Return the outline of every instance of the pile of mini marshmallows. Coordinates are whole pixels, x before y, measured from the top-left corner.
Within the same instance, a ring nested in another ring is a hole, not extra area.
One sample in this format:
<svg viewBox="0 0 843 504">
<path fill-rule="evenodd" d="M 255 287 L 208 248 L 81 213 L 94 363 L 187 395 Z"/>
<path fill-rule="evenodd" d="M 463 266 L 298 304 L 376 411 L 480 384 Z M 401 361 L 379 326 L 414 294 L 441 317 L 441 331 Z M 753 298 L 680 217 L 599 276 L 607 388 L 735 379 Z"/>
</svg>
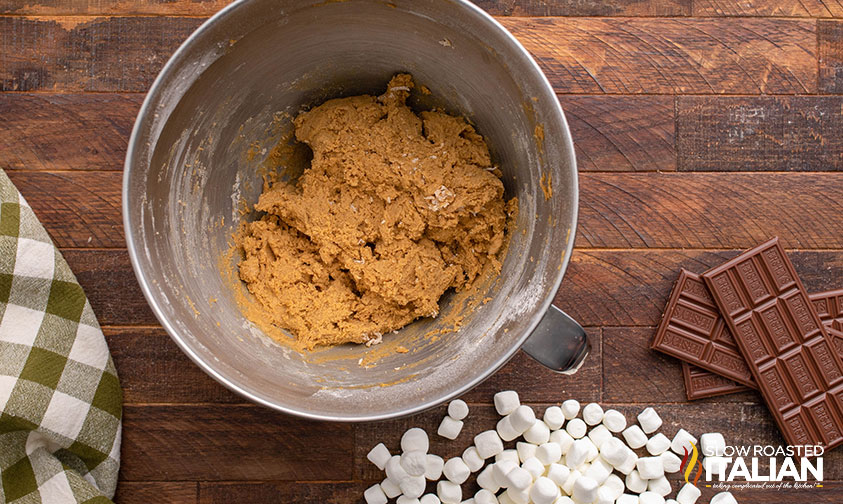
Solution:
<svg viewBox="0 0 843 504">
<path fill-rule="evenodd" d="M 695 485 L 685 484 L 673 499 L 666 499 L 674 490 L 665 474 L 679 472 L 685 448 L 690 453 L 696 438 L 682 428 L 671 440 L 658 431 L 663 422 L 653 408 L 647 408 L 638 415 L 638 425 L 627 426 L 625 415 L 613 409 L 605 410 L 594 402 L 582 408 L 577 400 L 567 400 L 560 406 L 548 407 L 542 419 L 537 419 L 531 407 L 521 404 L 516 391 L 502 391 L 494 396 L 495 409 L 502 417 L 494 430 L 485 431 L 474 437 L 474 444 L 466 449 L 461 456 L 447 459 L 428 453 L 429 438 L 423 429 L 411 427 L 401 438 L 401 455 L 392 455 L 383 443 L 377 444 L 366 457 L 387 475 L 385 480 L 365 490 L 364 497 L 367 504 L 384 504 L 396 496 L 398 504 L 695 504 L 702 493 Z M 465 402 L 456 400 L 451 402 L 437 434 L 453 441 L 458 436 L 469 411 Z M 701 435 L 700 450 L 712 459 L 722 456 L 725 449 L 725 440 L 719 432 Z M 462 484 L 475 472 L 480 491 L 463 501 Z M 737 504 L 736 499 L 727 491 L 712 497 L 711 504 Z M 424 494 L 428 481 L 436 481 L 436 493 Z M 515 449 L 504 449 L 504 443 L 519 439 Z M 640 456 L 634 451 L 645 447 L 649 456 Z"/>
</svg>

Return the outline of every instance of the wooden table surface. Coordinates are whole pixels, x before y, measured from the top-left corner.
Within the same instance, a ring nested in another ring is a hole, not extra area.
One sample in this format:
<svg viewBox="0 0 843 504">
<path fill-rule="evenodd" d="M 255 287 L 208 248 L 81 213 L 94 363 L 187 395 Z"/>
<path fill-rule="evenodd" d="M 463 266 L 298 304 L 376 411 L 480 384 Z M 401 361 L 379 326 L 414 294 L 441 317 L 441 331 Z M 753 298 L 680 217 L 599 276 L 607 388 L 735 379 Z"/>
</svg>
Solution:
<svg viewBox="0 0 843 504">
<path fill-rule="evenodd" d="M 505 368 L 465 396 L 473 409 L 458 443 L 433 442 L 434 451 L 455 455 L 470 443 L 467 435 L 493 426 L 492 392 L 515 387 L 525 401 L 539 406 L 569 398 L 612 405 L 631 415 L 647 405 L 656 405 L 671 436 L 680 424 L 694 432 L 721 431 L 732 444 L 779 444 L 783 442 L 758 394 L 746 393 L 690 403 L 685 400 L 678 362 L 646 349 L 679 267 L 700 271 L 778 234 L 810 291 L 843 287 L 843 19 L 841 0 L 480 0 L 534 54 L 558 93 L 573 132 L 581 175 L 580 218 L 575 253 L 556 303 L 586 326 L 594 348 L 584 368 L 574 377 L 555 376 L 519 353 Z M 125 248 L 120 209 L 121 172 L 128 136 L 145 91 L 171 53 L 205 18 L 224 6 L 226 0 L 0 0 L 0 163 L 31 204 L 76 273 L 103 326 L 118 369 L 125 396 L 122 462 L 118 503 L 358 502 L 363 489 L 381 477 L 364 455 L 379 440 L 394 448 L 403 429 L 416 424 L 434 432 L 444 407 L 404 420 L 359 425 L 312 423 L 249 404 L 217 384 L 183 356 L 154 318 L 137 286 Z M 843 449 L 825 456 L 825 488 L 805 492 L 742 492 L 740 502 L 842 502 Z"/>
</svg>

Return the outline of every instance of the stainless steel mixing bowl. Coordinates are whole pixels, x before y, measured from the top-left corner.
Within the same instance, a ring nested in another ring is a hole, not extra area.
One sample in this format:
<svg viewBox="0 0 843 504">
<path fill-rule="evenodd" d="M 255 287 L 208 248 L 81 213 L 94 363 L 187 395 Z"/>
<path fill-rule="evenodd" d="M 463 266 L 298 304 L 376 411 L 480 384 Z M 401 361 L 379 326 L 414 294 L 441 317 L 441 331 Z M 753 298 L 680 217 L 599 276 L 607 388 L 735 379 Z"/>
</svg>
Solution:
<svg viewBox="0 0 843 504">
<path fill-rule="evenodd" d="M 282 411 L 314 419 L 353 421 L 381 419 L 417 412 L 463 393 L 502 366 L 522 345 L 534 358 L 558 371 L 573 372 L 589 351 L 583 330 L 550 304 L 568 264 L 573 244 L 577 212 L 577 174 L 572 141 L 561 109 L 548 82 L 524 48 L 497 22 L 467 1 L 453 0 L 240 0 L 228 6 L 200 27 L 175 53 L 151 87 L 134 126 L 126 159 L 123 194 L 124 223 L 130 256 L 141 287 L 157 317 L 181 349 L 213 378 L 253 401 Z M 301 108 L 332 97 L 381 92 L 393 73 L 409 72 L 433 94 L 415 93 L 411 103 L 418 108 L 441 107 L 469 118 L 485 138 L 504 174 L 507 197 L 518 196 L 520 212 L 500 277 L 485 283 L 479 295 L 447 294 L 438 318 L 419 320 L 372 348 L 350 345 L 302 355 L 269 338 L 243 315 L 249 294 L 236 279 L 236 255 L 229 254 L 232 234 L 240 221 L 243 202 L 255 203 L 261 189 L 261 172 L 274 144 L 290 135 L 292 118 Z M 410 352 L 394 352 L 399 344 Z"/>
</svg>

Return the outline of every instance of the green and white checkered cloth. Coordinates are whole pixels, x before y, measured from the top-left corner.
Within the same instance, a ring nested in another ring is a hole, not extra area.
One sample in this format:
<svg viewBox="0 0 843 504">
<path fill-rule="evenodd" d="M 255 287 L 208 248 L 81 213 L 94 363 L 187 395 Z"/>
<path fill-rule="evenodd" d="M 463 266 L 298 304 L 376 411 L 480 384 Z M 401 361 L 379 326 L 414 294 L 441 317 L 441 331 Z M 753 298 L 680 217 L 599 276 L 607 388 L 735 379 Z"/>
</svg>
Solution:
<svg viewBox="0 0 843 504">
<path fill-rule="evenodd" d="M 115 368 L 101 330 L 83 291 L 67 264 L 30 208 L 4 172 L 0 169 L 0 503 L 109 503 L 117 483 L 121 432 L 122 396 Z"/>
</svg>

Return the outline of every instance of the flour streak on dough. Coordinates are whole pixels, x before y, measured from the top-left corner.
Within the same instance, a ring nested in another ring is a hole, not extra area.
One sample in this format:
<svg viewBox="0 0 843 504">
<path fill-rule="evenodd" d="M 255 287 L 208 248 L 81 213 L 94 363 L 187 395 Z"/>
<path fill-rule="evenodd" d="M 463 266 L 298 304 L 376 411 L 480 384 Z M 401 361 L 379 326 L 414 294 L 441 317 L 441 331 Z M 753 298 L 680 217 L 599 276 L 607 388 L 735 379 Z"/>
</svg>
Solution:
<svg viewBox="0 0 843 504">
<path fill-rule="evenodd" d="M 485 141 L 463 118 L 429 110 L 416 115 L 405 103 L 414 85 L 411 76 L 402 73 L 391 80 L 385 93 L 378 97 L 366 95 L 330 100 L 295 118 L 296 138 L 311 147 L 314 159 L 295 184 L 268 182 L 254 209 L 265 214 L 259 220 L 242 225 L 236 241 L 243 254 L 238 273 L 274 325 L 292 331 L 300 348 L 347 343 L 362 343 L 395 330 L 416 319 L 439 314 L 439 298 L 449 289 L 461 290 L 471 285 L 488 265 L 499 271 L 506 240 L 507 214 L 516 212 L 517 200 L 504 201 L 499 172 L 493 168 Z"/>
</svg>

